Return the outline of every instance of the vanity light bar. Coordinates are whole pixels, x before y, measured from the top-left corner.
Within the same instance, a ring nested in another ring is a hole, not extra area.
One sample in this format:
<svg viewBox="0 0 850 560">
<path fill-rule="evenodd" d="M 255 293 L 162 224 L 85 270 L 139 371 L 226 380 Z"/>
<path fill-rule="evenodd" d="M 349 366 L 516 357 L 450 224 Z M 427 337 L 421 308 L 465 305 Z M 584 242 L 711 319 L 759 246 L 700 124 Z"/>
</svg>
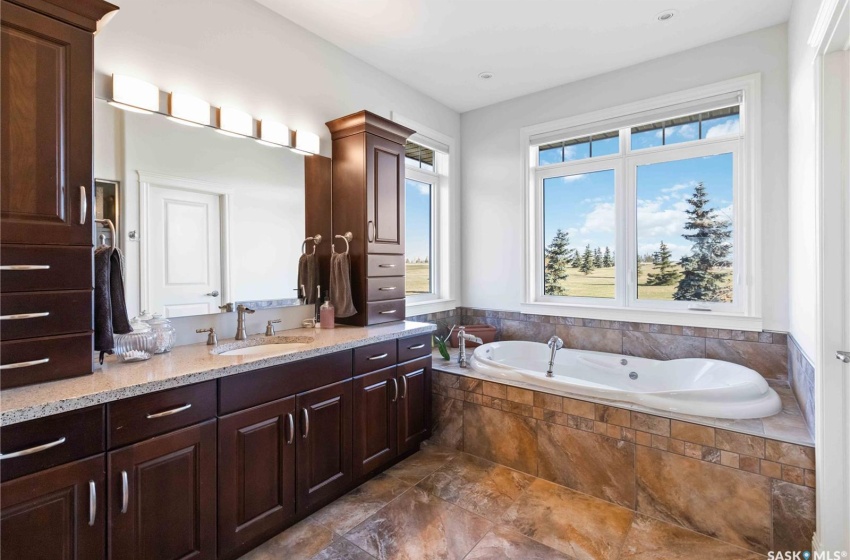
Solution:
<svg viewBox="0 0 850 560">
<path fill-rule="evenodd" d="M 152 84 L 126 75 L 112 74 L 112 99 L 107 103 L 124 110 L 146 114 L 151 114 L 159 110 L 159 88 Z"/>
<path fill-rule="evenodd" d="M 236 137 L 249 137 L 253 136 L 253 117 L 249 114 L 231 107 L 223 106 L 217 109 L 217 123 L 218 129 L 217 131 L 225 135 Z"/>
<path fill-rule="evenodd" d="M 196 97 L 190 95 L 177 92 L 170 92 L 168 107 L 170 118 L 175 122 L 192 126 L 210 126 L 210 104 Z"/>
<path fill-rule="evenodd" d="M 287 147 L 291 146 L 290 134 L 290 130 L 287 126 L 275 121 L 264 119 L 258 122 L 258 133 L 259 137 L 258 142 L 264 145 L 275 147 Z"/>
<path fill-rule="evenodd" d="M 299 130 L 295 132 L 295 147 L 291 149 L 297 153 L 308 155 L 318 154 L 320 150 L 320 139 L 318 135 L 307 131 Z"/>
</svg>

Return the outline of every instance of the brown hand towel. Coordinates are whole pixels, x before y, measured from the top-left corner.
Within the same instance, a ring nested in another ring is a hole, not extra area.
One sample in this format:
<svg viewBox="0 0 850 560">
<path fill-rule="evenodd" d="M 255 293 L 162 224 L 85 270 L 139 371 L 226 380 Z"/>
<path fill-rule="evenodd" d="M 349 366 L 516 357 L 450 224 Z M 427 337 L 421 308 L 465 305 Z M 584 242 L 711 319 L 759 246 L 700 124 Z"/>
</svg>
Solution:
<svg viewBox="0 0 850 560">
<path fill-rule="evenodd" d="M 351 289 L 350 262 L 348 253 L 332 253 L 330 263 L 330 301 L 335 309 L 335 316 L 340 318 L 349 317 L 357 313 L 352 300 Z"/>
<path fill-rule="evenodd" d="M 95 350 L 101 351 L 101 362 L 104 353 L 111 353 L 114 346 L 114 333 L 124 334 L 132 331 L 127 313 L 124 292 L 122 258 L 120 251 L 111 247 L 101 247 L 95 250 L 95 308 L 94 312 L 95 326 Z"/>
<path fill-rule="evenodd" d="M 298 269 L 298 289 L 300 290 L 302 285 L 304 288 L 304 293 L 300 293 L 299 296 L 304 297 L 306 304 L 315 304 L 317 300 L 316 292 L 316 288 L 318 281 L 318 262 L 315 254 L 302 254 L 299 260 Z"/>
</svg>

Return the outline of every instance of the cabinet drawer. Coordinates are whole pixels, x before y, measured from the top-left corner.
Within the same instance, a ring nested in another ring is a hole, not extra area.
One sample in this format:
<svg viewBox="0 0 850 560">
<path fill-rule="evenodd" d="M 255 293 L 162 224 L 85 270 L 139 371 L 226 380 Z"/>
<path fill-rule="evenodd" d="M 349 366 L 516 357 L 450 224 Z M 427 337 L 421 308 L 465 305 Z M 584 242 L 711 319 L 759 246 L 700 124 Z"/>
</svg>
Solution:
<svg viewBox="0 0 850 560">
<path fill-rule="evenodd" d="M 383 342 L 372 344 L 354 349 L 354 374 L 355 376 L 391 366 L 397 363 L 396 340 L 389 340 Z"/>
<path fill-rule="evenodd" d="M 366 279 L 367 291 L 367 301 L 380 301 L 393 299 L 397 299 L 405 295 L 405 276 L 397 276 L 395 277 L 378 277 Z"/>
<path fill-rule="evenodd" d="M 92 374 L 93 350 L 93 337 L 91 333 L 34 338 L 0 342 L 0 388 L 4 389 L 83 375 Z"/>
<path fill-rule="evenodd" d="M 96 406 L 2 427 L 0 431 L 0 452 L 4 456 L 0 460 L 0 480 L 5 481 L 95 454 L 104 451 L 104 406 Z"/>
<path fill-rule="evenodd" d="M 58 290 L 84 290 L 93 288 L 93 251 L 91 247 L 62 247 L 19 245 L 0 245 L 0 289 L 3 293 Z"/>
<path fill-rule="evenodd" d="M 403 362 L 430 355 L 432 351 L 431 344 L 432 335 L 429 333 L 406 338 L 398 339 L 398 362 Z"/>
<path fill-rule="evenodd" d="M 67 292 L 52 292 L 0 294 L 0 335 L 4 341 L 41 336 L 85 332 L 92 331 L 92 290 Z"/>
<path fill-rule="evenodd" d="M 367 303 L 367 310 L 368 324 L 373 325 L 388 322 L 405 320 L 405 299 L 399 299 L 397 300 L 390 300 L 382 302 L 373 302 Z"/>
<path fill-rule="evenodd" d="M 378 254 L 374 255 L 367 255 L 367 276 L 372 277 L 397 276 L 403 276 L 405 271 L 404 262 L 404 255 L 393 255 Z"/>
<path fill-rule="evenodd" d="M 107 435 L 107 448 L 112 449 L 184 427 L 214 417 L 216 413 L 216 382 L 214 380 L 109 403 L 107 407 L 108 430 Z"/>
</svg>

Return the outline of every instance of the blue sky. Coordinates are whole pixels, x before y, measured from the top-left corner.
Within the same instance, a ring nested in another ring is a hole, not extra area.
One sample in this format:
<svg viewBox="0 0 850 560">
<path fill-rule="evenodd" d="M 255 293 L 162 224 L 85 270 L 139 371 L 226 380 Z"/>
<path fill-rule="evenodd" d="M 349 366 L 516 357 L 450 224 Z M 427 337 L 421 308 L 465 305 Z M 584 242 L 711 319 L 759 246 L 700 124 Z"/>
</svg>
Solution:
<svg viewBox="0 0 850 560">
<path fill-rule="evenodd" d="M 424 259 L 430 257 L 431 215 L 431 185 L 410 179 L 406 179 L 406 258 L 413 260 L 417 258 Z"/>
</svg>

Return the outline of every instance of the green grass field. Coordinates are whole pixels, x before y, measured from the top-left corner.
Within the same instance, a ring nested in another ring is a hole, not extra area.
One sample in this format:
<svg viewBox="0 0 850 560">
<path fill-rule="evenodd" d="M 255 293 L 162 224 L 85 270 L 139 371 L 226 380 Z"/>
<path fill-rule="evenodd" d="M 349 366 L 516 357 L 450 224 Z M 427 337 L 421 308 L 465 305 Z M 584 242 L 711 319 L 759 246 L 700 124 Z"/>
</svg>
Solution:
<svg viewBox="0 0 850 560">
<path fill-rule="evenodd" d="M 568 296 L 581 297 L 615 298 L 615 267 L 596 269 L 586 276 L 576 268 L 570 267 L 568 271 L 569 276 L 565 283 Z M 645 263 L 641 268 L 641 272 L 638 279 L 638 297 L 642 299 L 671 301 L 678 285 L 660 286 L 650 286 L 646 285 L 648 274 L 655 272 L 655 267 Z M 730 272 L 727 276 L 727 282 L 731 283 L 732 276 Z M 677 270 L 682 270 L 676 265 Z"/>
<path fill-rule="evenodd" d="M 406 277 L 405 282 L 406 294 L 430 293 L 430 263 L 406 263 L 405 268 Z"/>
</svg>

